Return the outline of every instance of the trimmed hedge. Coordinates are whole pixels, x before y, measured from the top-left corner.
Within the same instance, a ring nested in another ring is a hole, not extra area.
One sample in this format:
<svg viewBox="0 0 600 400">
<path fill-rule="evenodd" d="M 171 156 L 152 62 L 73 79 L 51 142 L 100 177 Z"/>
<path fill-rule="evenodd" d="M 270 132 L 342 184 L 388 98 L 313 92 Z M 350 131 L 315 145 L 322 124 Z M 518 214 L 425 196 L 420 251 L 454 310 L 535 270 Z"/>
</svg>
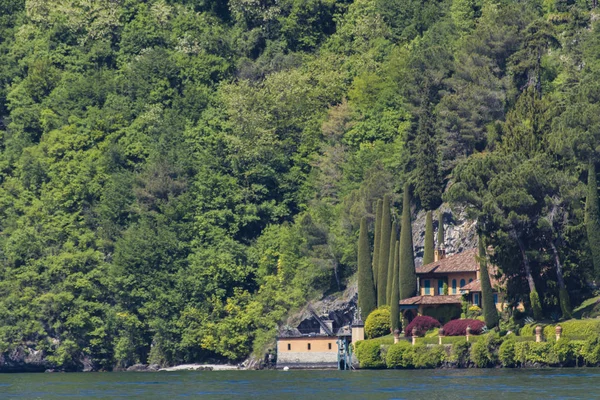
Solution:
<svg viewBox="0 0 600 400">
<path fill-rule="evenodd" d="M 556 325 L 560 325 L 562 328 L 562 337 L 577 338 L 587 338 L 593 335 L 600 334 L 600 319 L 590 319 L 578 320 L 574 319 L 561 322 L 557 324 L 543 324 L 535 323 L 526 325 L 521 328 L 520 333 L 521 336 L 535 336 L 535 328 L 539 325 L 543 327 L 543 336 L 548 340 L 555 338 L 555 331 Z"/>
<path fill-rule="evenodd" d="M 370 313 L 365 322 L 365 334 L 368 339 L 371 339 L 379 337 L 390 334 L 391 330 L 391 321 L 390 306 L 382 306 Z"/>
<path fill-rule="evenodd" d="M 467 327 L 470 326 L 472 335 L 477 335 L 481 334 L 484 327 L 485 327 L 485 323 L 479 320 L 471 319 L 460 319 L 458 320 L 454 320 L 449 322 L 443 326 L 444 331 L 446 336 L 465 336 Z"/>
<path fill-rule="evenodd" d="M 372 340 L 361 341 L 355 344 L 355 353 L 362 368 L 381 368 L 385 366 L 389 368 L 436 368 L 446 361 L 457 367 L 464 368 L 475 366 L 481 368 L 500 366 L 506 367 L 555 366 L 571 367 L 585 365 L 593 367 L 600 367 L 600 335 L 592 335 L 586 340 L 572 340 L 563 337 L 558 341 L 536 342 L 532 340 L 521 340 L 520 336 L 510 335 L 500 338 L 495 332 L 479 336 L 474 336 L 468 343 L 463 336 L 444 337 L 444 341 L 453 340 L 451 347 L 447 344 L 440 346 L 435 343 L 436 337 L 419 338 L 413 347 L 410 342 L 402 341 L 396 344 L 386 345 L 393 342 L 393 336 L 388 336 Z"/>
<path fill-rule="evenodd" d="M 403 341 L 389 347 L 386 357 L 386 364 L 388 368 L 414 368 L 419 369 L 439 367 L 446 358 L 446 352 L 443 346 L 427 346 L 420 344 L 413 346 L 408 342 Z"/>
<path fill-rule="evenodd" d="M 432 329 L 441 327 L 440 322 L 433 318 L 428 316 L 417 316 L 411 321 L 405 329 L 405 337 L 412 337 L 412 332 L 414 328 L 417 328 L 418 336 L 422 336 L 428 331 Z"/>
<path fill-rule="evenodd" d="M 355 353 L 357 358 L 359 362 L 360 368 L 373 369 L 381 368 L 386 367 L 381 355 L 381 346 L 378 342 L 374 341 L 358 341 L 355 346 Z"/>
</svg>

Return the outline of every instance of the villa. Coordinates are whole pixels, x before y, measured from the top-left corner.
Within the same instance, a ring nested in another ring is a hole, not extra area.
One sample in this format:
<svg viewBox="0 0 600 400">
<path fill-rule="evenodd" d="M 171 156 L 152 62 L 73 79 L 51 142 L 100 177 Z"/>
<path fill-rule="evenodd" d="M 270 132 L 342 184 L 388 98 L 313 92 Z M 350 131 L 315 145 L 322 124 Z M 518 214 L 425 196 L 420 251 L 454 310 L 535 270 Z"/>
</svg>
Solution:
<svg viewBox="0 0 600 400">
<path fill-rule="evenodd" d="M 460 318 L 464 299 L 471 304 L 481 307 L 481 298 L 480 265 L 477 259 L 477 249 L 467 250 L 451 256 L 446 257 L 444 249 L 436 249 L 435 254 L 435 261 L 431 263 L 417 267 L 416 271 L 418 279 L 418 296 L 400 300 L 400 309 L 405 318 L 411 320 L 417 315 L 429 315 L 444 323 L 452 319 Z M 501 311 L 505 306 L 503 295 L 498 291 L 499 283 L 491 273 L 490 278 L 493 290 L 494 301 L 497 309 Z M 496 267 L 490 264 L 487 270 L 494 271 Z"/>
</svg>

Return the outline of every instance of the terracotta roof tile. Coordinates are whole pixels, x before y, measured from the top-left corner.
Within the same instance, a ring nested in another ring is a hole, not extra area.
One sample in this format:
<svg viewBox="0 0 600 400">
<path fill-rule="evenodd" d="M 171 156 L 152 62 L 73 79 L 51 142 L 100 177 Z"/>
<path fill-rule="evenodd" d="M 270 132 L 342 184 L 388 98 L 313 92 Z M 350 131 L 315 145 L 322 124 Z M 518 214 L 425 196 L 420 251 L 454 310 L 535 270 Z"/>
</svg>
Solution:
<svg viewBox="0 0 600 400">
<path fill-rule="evenodd" d="M 418 267 L 416 269 L 417 274 L 423 274 L 432 273 L 436 274 L 443 273 L 468 272 L 474 272 L 478 270 L 478 263 L 476 259 L 477 249 L 470 249 L 454 255 L 446 257 L 441 260 Z"/>
<path fill-rule="evenodd" d="M 430 305 L 453 304 L 462 304 L 462 300 L 461 295 L 439 295 L 437 296 L 417 296 L 401 300 L 399 305 Z"/>
<path fill-rule="evenodd" d="M 466 290 L 468 291 L 481 292 L 481 283 L 479 279 L 477 279 L 460 288 L 461 291 Z"/>
</svg>

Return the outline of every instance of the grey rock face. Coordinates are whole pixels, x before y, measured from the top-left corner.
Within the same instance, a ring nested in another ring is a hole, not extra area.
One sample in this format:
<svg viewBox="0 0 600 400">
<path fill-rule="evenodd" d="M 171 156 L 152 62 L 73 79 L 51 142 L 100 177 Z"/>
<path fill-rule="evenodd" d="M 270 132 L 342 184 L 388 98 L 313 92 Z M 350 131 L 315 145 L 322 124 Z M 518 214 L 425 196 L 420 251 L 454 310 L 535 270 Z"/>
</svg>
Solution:
<svg viewBox="0 0 600 400">
<path fill-rule="evenodd" d="M 437 216 L 440 211 L 444 213 L 444 247 L 446 251 L 446 255 L 451 255 L 459 253 L 465 250 L 472 249 L 477 247 L 477 242 L 476 221 L 467 219 L 464 210 L 459 208 L 453 213 L 447 204 L 443 204 L 438 210 L 434 211 L 434 216 L 433 220 L 434 228 L 434 238 L 437 239 L 438 225 L 438 221 Z M 424 248 L 425 225 L 426 213 L 421 210 L 413 221 L 412 229 L 413 231 L 413 243 L 415 255 L 415 265 L 418 266 L 422 264 Z"/>
<path fill-rule="evenodd" d="M 358 295 L 356 282 L 352 282 L 342 294 L 333 294 L 311 304 L 312 307 L 318 316 L 323 320 L 333 320 L 334 333 L 343 326 L 351 324 L 356 310 Z M 307 307 L 299 312 L 289 317 L 286 324 L 280 330 L 287 331 L 298 329 L 300 333 L 317 332 L 321 329 L 318 321 L 312 316 Z"/>
<path fill-rule="evenodd" d="M 6 352 L 0 355 L 0 372 L 43 372 L 54 367 L 54 366 L 45 359 L 45 355 L 43 351 L 34 349 L 26 346 L 18 346 L 13 349 Z"/>
</svg>

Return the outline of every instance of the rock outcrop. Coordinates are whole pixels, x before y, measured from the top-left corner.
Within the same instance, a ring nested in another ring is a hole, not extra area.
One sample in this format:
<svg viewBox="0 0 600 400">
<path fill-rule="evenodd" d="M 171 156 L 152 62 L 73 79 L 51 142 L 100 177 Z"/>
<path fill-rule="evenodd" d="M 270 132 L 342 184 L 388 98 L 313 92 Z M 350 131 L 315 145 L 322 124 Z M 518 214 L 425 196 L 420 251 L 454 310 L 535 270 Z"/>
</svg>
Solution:
<svg viewBox="0 0 600 400">
<path fill-rule="evenodd" d="M 344 292 L 330 295 L 318 301 L 311 303 L 310 306 L 322 320 L 333 320 L 333 326 L 336 331 L 342 327 L 351 324 L 357 307 L 357 301 L 358 297 L 356 281 L 351 281 Z M 320 331 L 320 326 L 318 322 L 310 312 L 308 306 L 299 312 L 294 314 L 289 317 L 286 323 L 281 330 L 293 330 L 298 329 L 301 333 L 316 332 Z"/>
<path fill-rule="evenodd" d="M 477 243 L 476 221 L 467 219 L 465 209 L 458 208 L 452 211 L 447 204 L 443 204 L 438 210 L 434 211 L 435 216 L 441 210 L 444 214 L 444 247 L 446 251 L 446 255 L 452 255 L 470 249 L 477 248 Z M 424 248 L 425 224 L 426 215 L 425 211 L 420 211 L 417 215 L 413 222 L 413 242 L 415 257 L 415 265 L 418 266 L 422 264 Z M 438 220 L 434 217 L 434 229 L 435 233 L 434 237 L 437 237 L 438 225 Z"/>
<path fill-rule="evenodd" d="M 0 372 L 42 372 L 53 369 L 55 366 L 46 359 L 45 354 L 42 350 L 36 350 L 30 347 L 22 345 L 0 354 Z"/>
</svg>

